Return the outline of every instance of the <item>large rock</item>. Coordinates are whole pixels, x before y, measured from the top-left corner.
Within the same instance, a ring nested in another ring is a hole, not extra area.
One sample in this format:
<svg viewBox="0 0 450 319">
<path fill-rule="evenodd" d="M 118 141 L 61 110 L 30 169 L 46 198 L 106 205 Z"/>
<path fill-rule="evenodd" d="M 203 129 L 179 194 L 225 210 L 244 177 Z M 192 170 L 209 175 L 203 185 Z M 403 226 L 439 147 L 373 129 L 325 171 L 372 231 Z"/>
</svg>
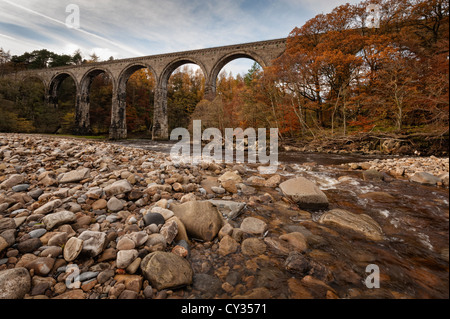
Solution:
<svg viewBox="0 0 450 319">
<path fill-rule="evenodd" d="M 289 180 L 281 184 L 280 183 L 280 188 L 284 194 L 298 204 L 300 208 L 306 209 L 319 210 L 328 208 L 329 204 L 327 196 L 319 188 L 319 187 L 310 181 L 302 177 L 297 178 Z"/>
<path fill-rule="evenodd" d="M 48 215 L 43 218 L 43 222 L 46 227 L 47 230 L 50 230 L 56 227 L 66 224 L 70 223 L 74 223 L 77 219 L 75 214 L 71 212 L 67 211 L 57 212 L 59 213 L 50 214 Z"/>
<path fill-rule="evenodd" d="M 110 185 L 105 188 L 104 189 L 105 194 L 109 197 L 127 193 L 131 191 L 132 187 L 130 183 L 126 180 L 120 180 Z"/>
<path fill-rule="evenodd" d="M 144 275 L 150 282 L 152 286 L 158 290 L 179 288 L 188 285 L 192 284 L 193 276 L 193 271 L 191 265 L 187 260 L 172 253 L 159 252 L 155 252 L 146 256 L 141 263 L 141 269 Z"/>
<path fill-rule="evenodd" d="M 9 243 L 2 237 L 0 235 L 0 253 L 1 255 L 2 251 L 9 247 Z"/>
<path fill-rule="evenodd" d="M 377 241 L 384 240 L 382 229 L 378 223 L 369 216 L 364 214 L 354 214 L 342 209 L 336 209 L 326 213 L 319 218 L 319 223 L 327 225 L 332 225 L 352 230 L 363 235 L 368 238 Z"/>
<path fill-rule="evenodd" d="M 82 253 L 91 257 L 95 257 L 99 255 L 103 250 L 105 244 L 106 238 L 106 234 L 102 232 L 86 231 L 85 231 L 77 238 L 83 241 L 83 244 Z"/>
<path fill-rule="evenodd" d="M 27 269 L 23 268 L 17 268 L 13 269 L 7 270 L 0 272 L 0 300 L 14 300 L 23 299 L 27 293 L 29 293 L 31 286 L 31 277 Z"/>
<path fill-rule="evenodd" d="M 22 184 L 25 180 L 24 176 L 22 175 L 17 174 L 10 176 L 7 180 L 0 184 L 0 189 L 5 189 L 7 190 L 17 185 Z"/>
<path fill-rule="evenodd" d="M 223 219 L 218 209 L 212 204 L 206 201 L 193 201 L 172 207 L 175 214 L 181 221 L 184 225 L 189 235 L 193 238 L 200 239 L 206 241 L 211 241 L 216 237 L 223 225 Z"/>
<path fill-rule="evenodd" d="M 16 229 L 16 224 L 14 220 L 15 219 L 9 218 L 4 218 L 0 219 L 0 232 L 2 232 L 9 229 Z"/>
<path fill-rule="evenodd" d="M 86 179 L 90 177 L 90 169 L 88 168 L 84 168 L 66 173 L 61 176 L 59 180 L 59 183 L 63 184 L 68 183 L 76 183 Z"/>
<path fill-rule="evenodd" d="M 53 267 L 55 263 L 55 259 L 46 257 L 40 257 L 33 261 L 29 263 L 28 263 L 26 267 L 30 270 L 33 270 L 35 275 L 38 276 L 46 276 L 49 274 Z"/>
<path fill-rule="evenodd" d="M 429 173 L 423 172 L 419 172 L 412 176 L 410 180 L 417 183 L 425 185 L 435 185 L 441 182 L 441 179 Z"/>
<path fill-rule="evenodd" d="M 222 183 L 226 181 L 232 181 L 236 183 L 242 183 L 242 179 L 236 170 L 236 172 L 233 172 L 229 171 L 222 175 L 218 180 Z"/>
<path fill-rule="evenodd" d="M 129 250 L 122 250 L 117 253 L 117 257 L 116 262 L 117 268 L 122 269 L 124 269 L 128 267 L 138 256 L 138 251 L 133 249 Z"/>
</svg>

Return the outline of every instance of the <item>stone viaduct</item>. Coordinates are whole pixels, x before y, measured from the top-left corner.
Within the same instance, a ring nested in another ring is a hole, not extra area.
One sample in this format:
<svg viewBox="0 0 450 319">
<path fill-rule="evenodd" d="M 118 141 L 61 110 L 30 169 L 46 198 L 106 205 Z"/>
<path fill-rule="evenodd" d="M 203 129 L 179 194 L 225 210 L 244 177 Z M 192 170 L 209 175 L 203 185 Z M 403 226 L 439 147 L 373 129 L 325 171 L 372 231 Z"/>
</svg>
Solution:
<svg viewBox="0 0 450 319">
<path fill-rule="evenodd" d="M 169 134 L 167 104 L 167 87 L 170 76 L 176 69 L 185 64 L 192 63 L 200 67 L 205 77 L 205 98 L 211 100 L 215 97 L 217 77 L 226 64 L 236 59 L 243 58 L 248 58 L 257 62 L 263 67 L 270 66 L 273 60 L 279 57 L 286 50 L 286 39 L 273 40 L 182 52 L 157 55 L 73 66 L 19 72 L 14 75 L 16 79 L 20 81 L 29 78 L 37 78 L 44 83 L 47 102 L 57 108 L 58 90 L 61 84 L 66 78 L 71 77 L 76 85 L 76 134 L 87 136 L 90 132 L 90 119 L 89 115 L 90 101 L 90 89 L 93 79 L 100 74 L 104 73 L 108 75 L 112 82 L 113 90 L 111 113 L 110 139 L 125 139 L 127 135 L 126 114 L 126 84 L 132 74 L 143 68 L 148 68 L 155 77 L 157 85 L 155 94 L 153 139 L 169 139 Z"/>
</svg>

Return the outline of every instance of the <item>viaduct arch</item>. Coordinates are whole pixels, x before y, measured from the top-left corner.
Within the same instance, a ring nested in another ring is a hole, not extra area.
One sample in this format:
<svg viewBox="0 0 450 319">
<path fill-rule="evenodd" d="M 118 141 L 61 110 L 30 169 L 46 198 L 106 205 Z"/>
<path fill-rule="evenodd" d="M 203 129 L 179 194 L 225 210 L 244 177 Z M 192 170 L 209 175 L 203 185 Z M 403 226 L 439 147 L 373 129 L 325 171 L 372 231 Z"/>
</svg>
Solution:
<svg viewBox="0 0 450 319">
<path fill-rule="evenodd" d="M 12 76 L 17 80 L 23 80 L 27 78 L 34 77 L 41 79 L 45 86 L 47 101 L 50 107 L 57 107 L 58 99 L 58 90 L 62 82 L 69 77 L 73 79 L 76 89 L 76 134 L 86 135 L 91 132 L 89 113 L 90 105 L 90 89 L 93 79 L 100 74 L 106 74 L 111 80 L 113 88 L 113 93 L 111 111 L 111 121 L 109 137 L 114 140 L 127 138 L 126 113 L 126 85 L 131 75 L 139 69 L 148 68 L 155 77 L 157 85 L 155 93 L 154 114 L 154 124 L 152 135 L 154 140 L 169 140 L 167 100 L 167 87 L 170 76 L 177 68 L 185 64 L 192 63 L 198 65 L 202 70 L 206 79 L 205 90 L 205 98 L 212 100 L 216 94 L 216 82 L 219 74 L 225 65 L 234 60 L 241 58 L 248 58 L 257 62 L 263 67 L 270 66 L 273 60 L 282 55 L 286 48 L 286 38 L 266 41 L 249 43 L 197 50 L 111 61 L 75 66 L 18 72 Z"/>
</svg>

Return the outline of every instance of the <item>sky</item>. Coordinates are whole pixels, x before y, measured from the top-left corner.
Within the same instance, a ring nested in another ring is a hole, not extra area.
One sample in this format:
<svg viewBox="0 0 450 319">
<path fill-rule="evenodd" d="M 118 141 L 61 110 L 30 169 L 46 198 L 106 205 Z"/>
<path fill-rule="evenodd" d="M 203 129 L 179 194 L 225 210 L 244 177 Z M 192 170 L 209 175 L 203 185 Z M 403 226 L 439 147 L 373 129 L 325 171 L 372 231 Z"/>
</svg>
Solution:
<svg viewBox="0 0 450 319">
<path fill-rule="evenodd" d="M 93 0 L 0 0 L 0 47 L 14 55 L 18 55 L 36 50 L 45 49 L 60 54 L 73 54 L 78 48 L 87 59 L 93 52 L 103 61 L 112 56 L 119 59 L 199 49 L 281 38 L 287 37 L 295 27 L 299 27 L 319 13 L 328 13 L 334 8 L 347 2 L 353 3 L 360 2 L 356 0 L 176 0 L 123 0 L 117 1 Z M 249 60 L 238 60 L 226 66 L 224 71 L 245 74 L 254 62 Z M 79 21 L 75 16 L 79 9 Z"/>
</svg>

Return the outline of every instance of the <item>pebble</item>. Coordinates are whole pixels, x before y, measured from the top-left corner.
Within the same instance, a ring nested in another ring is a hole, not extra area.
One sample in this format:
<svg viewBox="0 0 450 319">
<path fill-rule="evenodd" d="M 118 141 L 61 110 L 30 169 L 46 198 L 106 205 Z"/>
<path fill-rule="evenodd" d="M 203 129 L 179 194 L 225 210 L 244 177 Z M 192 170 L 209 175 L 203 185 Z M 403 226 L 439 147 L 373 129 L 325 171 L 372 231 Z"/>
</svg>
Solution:
<svg viewBox="0 0 450 319">
<path fill-rule="evenodd" d="M 120 240 L 119 241 L 116 248 L 120 251 L 121 250 L 130 250 L 134 249 L 136 245 L 134 241 L 126 237 L 125 237 Z"/>
<path fill-rule="evenodd" d="M 144 221 L 146 226 L 152 225 L 154 224 L 158 226 L 160 225 L 164 225 L 165 224 L 165 220 L 164 216 L 158 213 L 147 213 L 144 217 Z"/>
<path fill-rule="evenodd" d="M 31 231 L 29 234 L 30 237 L 33 238 L 39 238 L 46 234 L 47 232 L 47 230 L 45 229 L 38 229 Z"/>
<path fill-rule="evenodd" d="M 77 259 L 81 252 L 82 251 L 84 242 L 81 239 L 73 237 L 69 239 L 64 248 L 64 258 L 67 262 L 71 262 Z"/>
<path fill-rule="evenodd" d="M 18 244 L 17 247 L 20 253 L 24 254 L 33 252 L 42 246 L 42 243 L 40 239 L 38 238 L 33 238 L 28 240 L 27 240 Z"/>
<path fill-rule="evenodd" d="M 19 300 L 27 296 L 39 298 L 72 299 L 203 298 L 227 298 L 316 297 L 319 289 L 322 297 L 335 297 L 346 295 L 327 287 L 332 277 L 338 287 L 347 279 L 353 285 L 362 285 L 357 264 L 352 272 L 339 270 L 349 264 L 318 253 L 317 245 L 328 251 L 327 245 L 333 245 L 335 236 L 350 230 L 365 235 L 357 240 L 371 240 L 367 227 L 377 236 L 378 226 L 357 210 L 353 213 L 322 212 L 324 217 L 310 215 L 307 221 L 293 221 L 291 225 L 283 225 L 282 218 L 302 214 L 292 202 L 302 189 L 298 187 L 289 193 L 282 181 L 307 175 L 284 165 L 277 175 L 267 175 L 250 165 L 187 164 L 173 165 L 167 155 L 106 143 L 36 136 L 0 134 L 0 270 L 0 293 L 14 293 Z M 397 159 L 350 165 L 354 169 L 364 169 L 366 179 L 380 181 L 393 172 L 400 178 L 414 180 L 414 176 L 434 178 L 432 185 L 448 185 L 448 160 L 436 159 Z M 83 285 L 73 290 L 65 287 L 66 269 L 69 264 L 79 265 Z M 356 195 L 356 200 L 393 204 L 398 195 L 366 193 Z M 311 178 L 307 188 L 318 199 L 326 201 Z M 16 291 L 2 291 L 6 276 Z M 448 251 L 437 246 L 443 258 L 448 261 Z M 325 192 L 334 201 L 333 188 Z M 341 203 L 351 211 L 350 203 Z M 21 163 L 25 155 L 28 163 Z M 308 173 L 312 167 L 305 165 Z"/>
<path fill-rule="evenodd" d="M 106 239 L 106 234 L 102 232 L 94 231 L 85 231 L 77 238 L 83 241 L 82 253 L 87 255 L 91 257 L 95 257 L 101 254 L 103 250 Z"/>
<path fill-rule="evenodd" d="M 80 274 L 79 278 L 78 278 L 81 283 L 94 279 L 95 277 L 96 279 L 99 274 L 99 272 L 85 272 L 81 274 Z"/>
<path fill-rule="evenodd" d="M 117 257 L 116 264 L 119 269 L 124 269 L 128 267 L 137 257 L 138 255 L 138 251 L 133 249 L 131 250 L 122 250 L 117 253 Z"/>
<path fill-rule="evenodd" d="M 107 207 L 110 211 L 115 212 L 121 211 L 124 207 L 124 204 L 120 200 L 113 196 L 108 202 L 107 205 Z"/>
<path fill-rule="evenodd" d="M 30 186 L 29 184 L 20 184 L 22 185 L 17 185 L 13 187 L 12 186 L 12 191 L 19 193 L 19 192 L 23 192 L 28 191 L 28 190 Z"/>
<path fill-rule="evenodd" d="M 255 235 L 261 235 L 265 233 L 268 228 L 268 224 L 260 219 L 249 217 L 245 219 L 244 220 L 241 225 L 240 228 L 243 232 L 248 233 Z"/>
<path fill-rule="evenodd" d="M 24 268 L 17 268 L 1 271 L 0 272 L 0 300 L 12 300 L 23 299 L 28 292 L 30 291 L 31 287 L 31 278 L 30 274 L 28 270 Z"/>
</svg>

